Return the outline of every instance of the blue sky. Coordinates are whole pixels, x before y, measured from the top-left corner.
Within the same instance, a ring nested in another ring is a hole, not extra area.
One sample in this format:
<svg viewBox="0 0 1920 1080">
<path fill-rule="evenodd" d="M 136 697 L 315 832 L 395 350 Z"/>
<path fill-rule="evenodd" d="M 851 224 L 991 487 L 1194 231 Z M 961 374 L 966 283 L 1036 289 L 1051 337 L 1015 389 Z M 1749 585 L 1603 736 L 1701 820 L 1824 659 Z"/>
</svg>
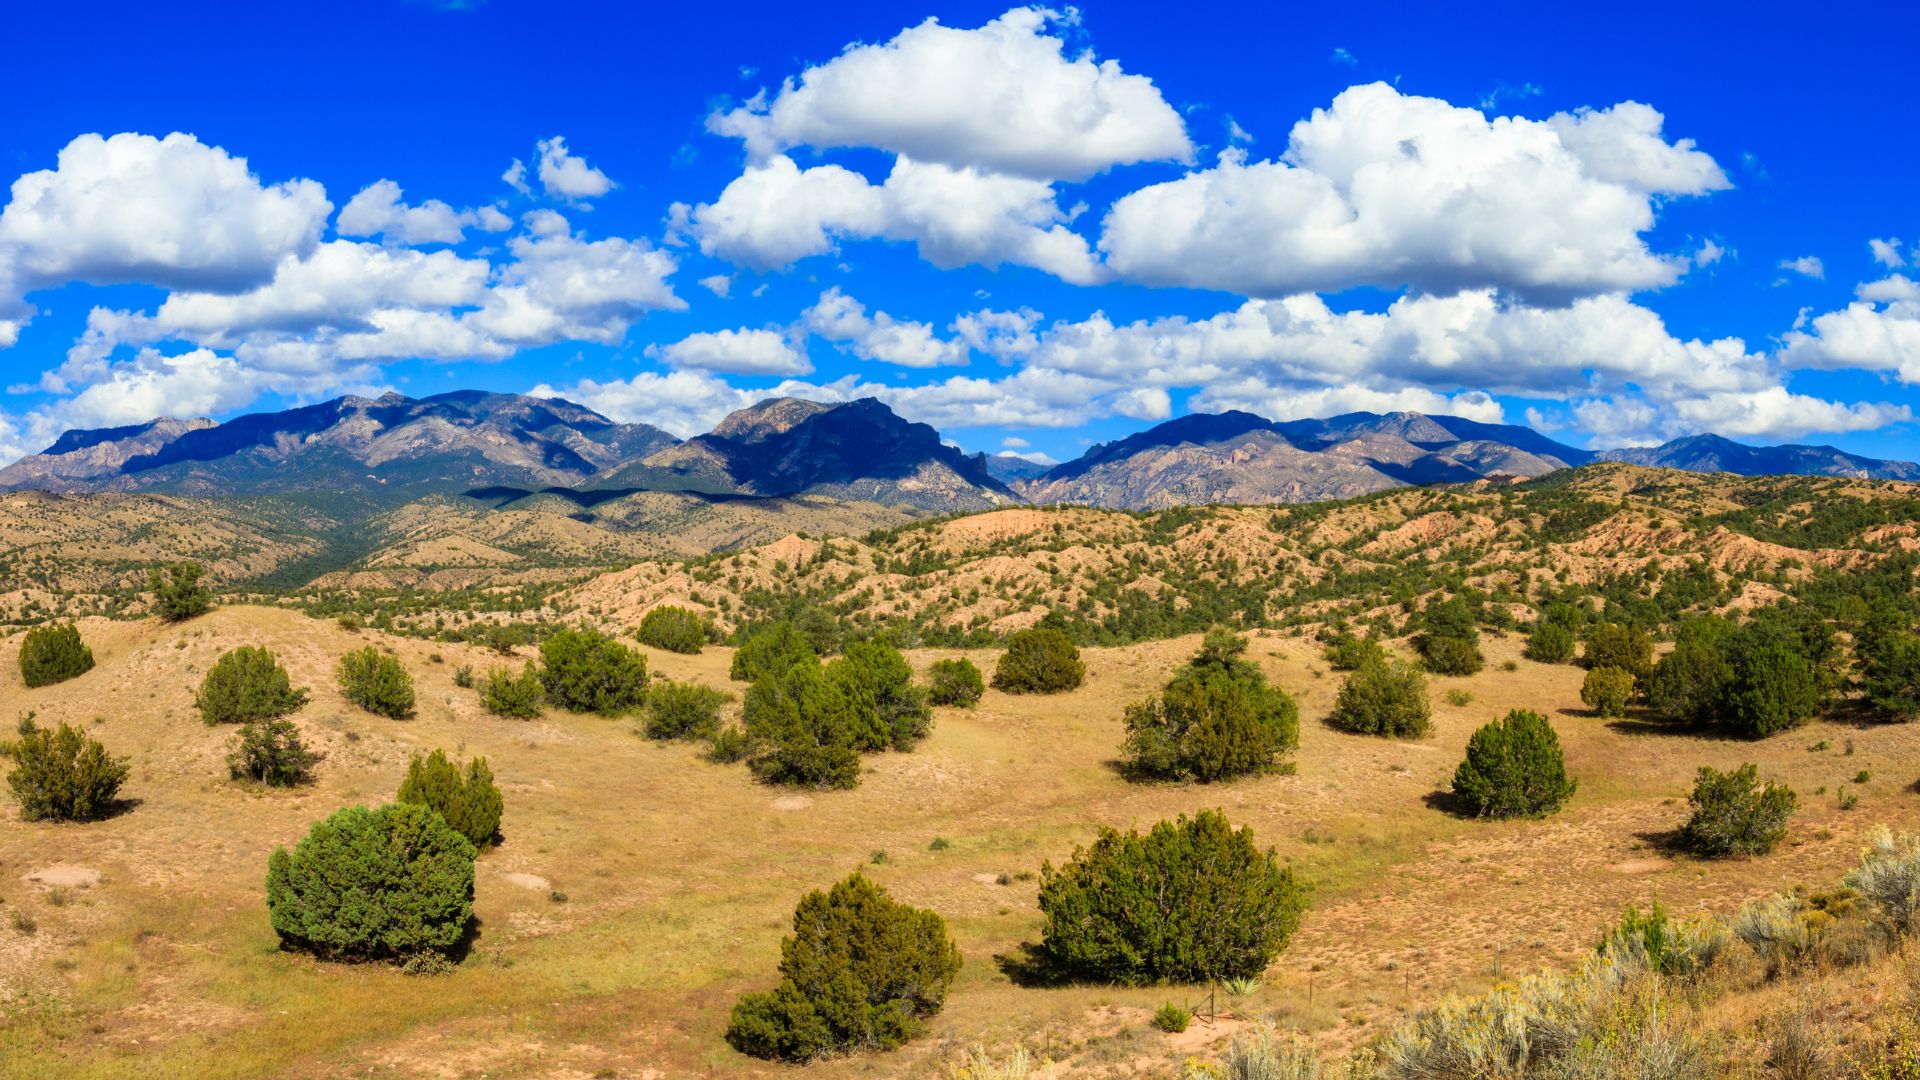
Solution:
<svg viewBox="0 0 1920 1080">
<path fill-rule="evenodd" d="M 1879 456 L 1919 456 L 1920 312 L 1916 146 L 1899 122 L 1920 107 L 1920 79 L 1880 55 L 1918 28 L 1878 8 L 1683 7 L 1180 5 L 1094 4 L 1051 12 L 989 4 L 680 7 L 491 1 L 461 8 L 383 0 L 329 5 L 31 7 L 11 16 L 17 47 L 0 73 L 0 184 L 12 183 L 0 235 L 0 459 L 41 448 L 63 427 L 133 423 L 158 413 L 222 415 L 389 387 L 416 395 L 464 386 L 563 394 L 615 416 L 690 434 L 765 392 L 881 397 L 969 449 L 1073 457 L 1085 446 L 1193 409 L 1245 408 L 1279 418 L 1400 407 L 1535 424 L 1574 444 L 1622 445 L 1710 429 L 1751 441 L 1816 440 Z"/>
</svg>

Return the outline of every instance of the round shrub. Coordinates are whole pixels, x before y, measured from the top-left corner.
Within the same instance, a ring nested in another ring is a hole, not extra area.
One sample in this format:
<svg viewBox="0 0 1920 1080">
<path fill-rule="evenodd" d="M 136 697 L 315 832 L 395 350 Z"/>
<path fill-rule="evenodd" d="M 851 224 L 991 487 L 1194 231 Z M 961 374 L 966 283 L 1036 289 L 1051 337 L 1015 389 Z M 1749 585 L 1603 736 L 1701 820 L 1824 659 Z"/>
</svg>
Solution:
<svg viewBox="0 0 1920 1080">
<path fill-rule="evenodd" d="M 1544 619 L 1534 622 L 1524 649 L 1525 658 L 1541 663 L 1556 664 L 1565 663 L 1573 657 L 1575 639 L 1573 631 L 1561 623 Z"/>
<path fill-rule="evenodd" d="M 1457 637 L 1426 635 L 1419 640 L 1420 655 L 1427 670 L 1435 674 L 1454 676 L 1472 675 L 1484 667 L 1484 658 L 1476 641 Z"/>
<path fill-rule="evenodd" d="M 1513 710 L 1501 719 L 1479 728 L 1470 738 L 1465 757 L 1453 777 L 1453 790 L 1467 811 L 1475 816 L 1503 818 L 1548 816 L 1558 811 L 1574 793 L 1577 784 L 1567 776 L 1562 750 L 1553 727 L 1543 715 L 1529 710 Z"/>
<path fill-rule="evenodd" d="M 425 757 L 414 755 L 396 798 L 398 803 L 423 805 L 437 811 L 453 829 L 479 849 L 490 845 L 497 835 L 503 812 L 503 799 L 485 759 L 477 757 L 470 762 L 464 774 L 440 749 Z"/>
<path fill-rule="evenodd" d="M 110 757 L 101 743 L 84 735 L 82 731 L 62 722 L 56 730 L 37 727 L 30 713 L 19 722 L 17 739 L 5 748 L 14 761 L 7 784 L 20 804 L 23 820 L 85 821 L 105 816 L 113 809 L 117 793 L 130 771 L 126 759 Z"/>
<path fill-rule="evenodd" d="M 181 562 L 149 570 L 149 590 L 154 594 L 153 609 L 165 622 L 178 622 L 193 618 L 210 611 L 213 606 L 213 594 L 201 581 L 205 571 L 199 563 Z"/>
<path fill-rule="evenodd" d="M 242 645 L 221 655 L 203 679 L 194 703 L 207 724 L 234 723 L 243 724 L 282 717 L 300 709 L 308 700 L 307 689 L 293 687 L 288 673 L 268 649 Z"/>
<path fill-rule="evenodd" d="M 1624 669 L 1608 666 L 1590 669 L 1584 678 L 1580 699 L 1600 717 L 1623 717 L 1635 691 L 1635 677 Z"/>
<path fill-rule="evenodd" d="M 1709 724 L 1716 719 L 1733 671 L 1719 648 L 1706 642 L 1683 639 L 1653 667 L 1646 681 L 1644 693 L 1649 710 L 1656 719 L 1674 724 Z"/>
<path fill-rule="evenodd" d="M 1802 652 L 1779 642 L 1763 641 L 1738 649 L 1724 696 L 1722 722 L 1737 735 L 1758 739 L 1812 720 L 1820 710 L 1825 694 L 1812 664 Z"/>
<path fill-rule="evenodd" d="M 1157 823 L 1147 835 L 1104 829 L 1091 847 L 1077 850 L 1067 865 L 1043 867 L 1039 904 L 1046 918 L 1041 949 L 1061 972 L 1100 981 L 1122 983 L 1199 982 L 1259 976 L 1287 945 L 1307 905 L 1307 887 L 1269 851 L 1259 851 L 1249 829 L 1234 830 L 1218 811 L 1203 811 L 1195 817 Z"/>
<path fill-rule="evenodd" d="M 1268 684 L 1259 667 L 1240 659 L 1247 646 L 1246 639 L 1223 629 L 1209 632 L 1199 653 L 1169 683 L 1162 695 L 1128 707 L 1126 714 L 1128 733 L 1123 755 L 1129 768 L 1139 774 L 1169 779 L 1189 777 L 1206 783 L 1274 769 L 1281 754 L 1298 746 L 1298 709 L 1289 694 Z"/>
<path fill-rule="evenodd" d="M 309 779 L 313 765 L 318 762 L 319 756 L 307 747 L 292 722 L 282 719 L 268 719 L 243 724 L 227 759 L 232 777 L 274 787 L 295 786 Z"/>
<path fill-rule="evenodd" d="M 1789 788 L 1769 781 L 1761 783 L 1755 765 L 1750 763 L 1725 772 L 1702 766 L 1688 801 L 1693 811 L 1681 834 L 1684 845 L 1695 853 L 1710 858 L 1762 855 L 1772 850 L 1785 836 L 1787 822 L 1797 805 L 1797 797 Z"/>
<path fill-rule="evenodd" d="M 860 740 L 872 724 L 856 714 L 856 706 L 838 681 L 829 679 L 817 659 L 795 665 L 782 676 L 762 678 L 747 691 L 743 706 L 743 726 L 753 748 L 749 761 L 750 768 L 765 782 L 820 788 L 852 788 L 858 784 Z"/>
<path fill-rule="evenodd" d="M 1006 650 L 998 660 L 992 686 L 1008 693 L 1057 693 L 1077 688 L 1084 679 L 1084 666 L 1077 649 L 1064 631 L 1052 628 L 1035 627 L 1016 632 L 1008 637 Z"/>
<path fill-rule="evenodd" d="M 1862 650 L 1862 683 L 1868 699 L 1878 710 L 1891 719 L 1909 721 L 1920 717 L 1920 634 L 1904 633 L 1889 634 Z"/>
<path fill-rule="evenodd" d="M 1650 635 L 1633 627 L 1616 623 L 1602 623 L 1591 631 L 1582 652 L 1582 664 L 1589 668 L 1613 667 L 1633 675 L 1636 680 L 1645 679 L 1652 665 L 1653 642 Z"/>
<path fill-rule="evenodd" d="M 931 712 L 925 692 L 912 685 L 912 669 L 898 649 L 884 642 L 862 641 L 847 645 L 842 656 L 829 663 L 824 672 L 845 694 L 859 723 L 855 749 L 867 752 L 891 749 L 902 751 L 911 750 L 931 729 Z"/>
<path fill-rule="evenodd" d="M 782 676 L 795 665 L 819 658 L 809 640 L 790 621 L 779 621 L 750 634 L 735 652 L 730 667 L 730 678 L 737 681 L 757 682 L 764 678 Z"/>
<path fill-rule="evenodd" d="M 531 719 L 539 716 L 545 700 L 545 691 L 536 666 L 529 660 L 517 675 L 504 666 L 496 666 L 489 669 L 486 684 L 481 693 L 482 706 L 492 714 L 508 718 Z"/>
<path fill-rule="evenodd" d="M 1378 638 L 1370 636 L 1362 637 L 1349 634 L 1341 634 L 1325 645 L 1324 656 L 1331 669 L 1347 671 L 1355 670 L 1370 662 L 1385 662 L 1388 658 L 1386 650 Z"/>
<path fill-rule="evenodd" d="M 1152 1019 L 1153 1026 L 1162 1031 L 1171 1034 L 1178 1034 L 1187 1030 L 1192 1020 L 1192 1014 L 1188 1009 L 1173 1003 L 1165 1003 L 1154 1015 Z"/>
<path fill-rule="evenodd" d="M 414 714 L 415 697 L 412 679 L 399 660 L 370 645 L 345 654 L 338 663 L 337 676 L 341 691 L 349 702 L 372 713 L 396 719 L 405 719 Z"/>
<path fill-rule="evenodd" d="M 647 715 L 644 730 L 646 737 L 657 740 L 690 739 L 711 739 L 720 732 L 720 709 L 730 696 L 709 686 L 691 682 L 660 681 L 650 688 L 646 707 Z"/>
<path fill-rule="evenodd" d="M 593 629 L 563 629 L 549 636 L 540 646 L 541 663 L 540 678 L 549 701 L 569 710 L 612 716 L 635 709 L 644 703 L 647 687 L 647 666 L 645 656 Z"/>
<path fill-rule="evenodd" d="M 972 707 L 983 696 L 985 686 L 982 674 L 970 659 L 952 658 L 937 661 L 930 670 L 929 703 L 938 706 Z"/>
<path fill-rule="evenodd" d="M 1352 733 L 1397 737 L 1422 737 L 1431 730 L 1431 711 L 1425 679 L 1417 668 L 1403 663 L 1388 664 L 1370 663 L 1348 676 L 1327 719 L 1329 724 Z"/>
<path fill-rule="evenodd" d="M 19 667 L 24 684 L 29 688 L 49 685 L 71 679 L 92 669 L 95 663 L 91 650 L 83 641 L 76 627 L 70 623 L 32 627 L 25 632 L 18 654 Z"/>
<path fill-rule="evenodd" d="M 663 605 L 646 612 L 636 632 L 636 638 L 643 644 L 667 651 L 684 654 L 698 654 L 710 638 L 707 620 L 697 612 L 684 607 Z"/>
<path fill-rule="evenodd" d="M 848 1051 L 892 1049 L 909 1040 L 940 1007 L 963 962 L 939 914 L 893 900 L 886 891 L 857 873 L 824 892 L 811 892 L 795 909 L 792 934 L 781 942 L 780 984 L 772 991 L 743 994 L 733 1008 L 726 1037 L 737 1050 L 756 1057 L 799 1062 Z"/>
<path fill-rule="evenodd" d="M 472 918 L 475 848 L 434 810 L 417 804 L 394 804 L 375 809 L 348 806 L 319 822 L 293 849 L 279 848 L 270 857 L 266 888 L 270 921 L 285 947 L 302 949 L 332 960 L 408 960 L 423 954 L 451 955 L 464 938 Z"/>
</svg>

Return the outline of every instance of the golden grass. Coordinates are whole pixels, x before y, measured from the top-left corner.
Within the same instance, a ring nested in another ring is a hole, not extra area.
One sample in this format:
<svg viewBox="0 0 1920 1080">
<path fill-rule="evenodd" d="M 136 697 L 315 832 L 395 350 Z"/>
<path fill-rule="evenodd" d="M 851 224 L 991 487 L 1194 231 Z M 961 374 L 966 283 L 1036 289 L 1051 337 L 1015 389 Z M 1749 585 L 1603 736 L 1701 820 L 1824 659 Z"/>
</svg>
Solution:
<svg viewBox="0 0 1920 1080">
<path fill-rule="evenodd" d="M 456 665 L 499 662 L 484 650 L 356 633 L 278 609 L 231 607 L 182 626 L 84 621 L 99 666 L 70 684 L 27 691 L 0 661 L 0 712 L 87 724 L 113 751 L 133 757 L 129 813 L 87 825 L 0 824 L 0 1076 L 472 1075 L 777 1076 L 794 1071 L 741 1058 L 720 1039 L 734 996 L 772 983 L 779 941 L 798 897 L 859 867 L 904 899 L 946 915 L 968 963 L 929 1036 L 892 1055 L 821 1063 L 806 1076 L 927 1076 L 964 1046 L 1027 1042 L 1065 1061 L 1067 1076 L 1165 1075 L 1169 1052 L 1198 1048 L 1145 1029 L 1145 1015 L 1166 1000 L 1200 997 L 1193 988 L 1022 988 L 995 961 L 1039 937 L 1033 873 L 1107 825 L 1144 827 L 1174 814 L 1217 806 L 1301 868 L 1319 887 L 1305 926 L 1241 1011 L 1308 1031 L 1329 1048 L 1353 1043 L 1422 1001 L 1580 954 L 1623 905 L 1659 899 L 1678 914 L 1720 910 L 1793 882 L 1828 883 L 1853 862 L 1870 822 L 1913 826 L 1920 730 L 1821 724 L 1755 744 L 1635 731 L 1578 710 L 1579 670 L 1519 662 L 1519 639 L 1488 639 L 1489 670 L 1467 679 L 1433 679 L 1435 734 L 1394 743 L 1337 733 L 1321 724 L 1340 683 L 1305 639 L 1258 637 L 1251 652 L 1302 704 L 1298 773 L 1214 786 L 1133 786 L 1113 772 L 1124 704 L 1154 690 L 1195 647 L 1193 638 L 1087 652 L 1088 685 L 1063 697 L 1018 698 L 990 691 L 975 711 L 940 710 L 932 737 L 913 754 L 871 757 L 857 791 L 803 794 L 756 785 L 741 767 L 706 764 L 691 746 L 648 744 L 631 721 L 553 713 L 531 723 L 491 717 L 451 681 Z M 267 854 L 340 805 L 388 800 L 414 751 L 487 755 L 506 793 L 505 844 L 482 857 L 477 882 L 480 937 L 468 962 L 447 978 L 411 978 L 389 968 L 326 965 L 276 949 L 261 897 Z M 222 758 L 232 731 L 207 728 L 191 708 L 192 689 L 220 651 L 245 642 L 272 647 L 314 699 L 295 719 L 326 757 L 313 787 L 262 793 L 228 782 Z M 1567 811 L 1547 822 L 1462 822 L 1427 803 L 1447 783 L 1471 728 L 1515 706 L 1549 713 L 1582 787 Z M 1765 860 L 1707 864 L 1667 856 L 1658 835 L 1679 825 L 1694 769 L 1746 760 L 1793 784 L 1804 800 L 1787 848 Z M 396 650 L 419 681 L 420 716 L 398 723 L 352 710 L 332 686 L 333 658 L 368 640 Z M 726 687 L 727 649 L 692 657 L 650 652 L 655 671 Z M 55 896 L 22 876 L 57 863 L 100 869 L 101 884 Z M 1859 808 L 1840 811 L 1834 791 L 1859 791 Z M 38 922 L 31 936 L 8 923 L 15 910 Z M 509 873 L 546 879 L 548 889 L 515 884 Z M 1469 705 L 1448 705 L 1447 689 L 1470 691 Z M 924 650 L 916 666 L 956 653 Z"/>
</svg>

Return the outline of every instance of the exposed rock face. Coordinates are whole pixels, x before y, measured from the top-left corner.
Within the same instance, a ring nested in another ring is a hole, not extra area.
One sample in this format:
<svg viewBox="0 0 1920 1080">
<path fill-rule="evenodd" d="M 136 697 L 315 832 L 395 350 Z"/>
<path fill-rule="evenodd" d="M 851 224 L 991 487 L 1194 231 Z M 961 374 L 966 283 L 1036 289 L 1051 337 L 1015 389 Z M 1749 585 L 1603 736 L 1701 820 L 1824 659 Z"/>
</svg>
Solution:
<svg viewBox="0 0 1920 1080">
<path fill-rule="evenodd" d="M 770 399 L 728 416 L 709 434 L 693 438 L 602 476 L 595 485 L 757 496 L 817 495 L 948 512 L 979 510 L 1016 502 L 1019 498 L 988 470 L 984 455 L 969 455 L 943 443 L 933 427 L 903 420 L 877 399 L 864 399 L 835 406 L 797 399 Z"/>
<path fill-rule="evenodd" d="M 1657 447 L 1601 451 L 1598 457 L 1606 460 L 1703 472 L 1723 472 L 1744 475 L 1823 475 L 1865 479 L 1920 480 L 1920 464 L 1905 461 L 1873 459 L 1850 454 L 1829 446 L 1786 445 L 1758 448 L 1734 442 L 1716 435 L 1706 434 L 1676 439 Z"/>
<path fill-rule="evenodd" d="M 569 401 L 464 390 L 417 400 L 390 393 L 377 399 L 349 396 L 303 408 L 242 416 L 228 422 L 159 420 L 134 428 L 68 433 L 47 450 L 0 471 L 0 488 L 45 487 L 61 490 L 165 490 L 198 495 L 381 492 L 383 498 L 458 491 L 486 485 L 573 486 L 623 462 L 668 447 L 678 440 L 654 427 L 619 424 Z"/>
</svg>

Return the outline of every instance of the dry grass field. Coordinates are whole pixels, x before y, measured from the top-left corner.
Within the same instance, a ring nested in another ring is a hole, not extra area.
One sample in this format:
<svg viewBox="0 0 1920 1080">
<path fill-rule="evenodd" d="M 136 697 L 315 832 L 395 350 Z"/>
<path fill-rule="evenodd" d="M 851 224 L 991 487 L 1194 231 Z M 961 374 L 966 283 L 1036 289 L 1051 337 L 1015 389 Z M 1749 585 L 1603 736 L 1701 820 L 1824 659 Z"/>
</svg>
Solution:
<svg viewBox="0 0 1920 1080">
<path fill-rule="evenodd" d="M 1234 1019 L 1169 1037 L 1146 1026 L 1152 1008 L 1204 996 L 1194 988 L 1029 987 L 1017 979 L 1022 945 L 1039 940 L 1035 874 L 1107 825 L 1143 827 L 1180 813 L 1219 807 L 1316 883 L 1313 908 L 1290 947 L 1233 1014 L 1304 1032 L 1330 1051 L 1359 1042 L 1416 1005 L 1581 955 L 1624 905 L 1659 899 L 1678 913 L 1721 912 L 1796 883 L 1827 884 L 1852 864 L 1872 823 L 1920 829 L 1920 727 L 1821 722 L 1756 744 L 1683 735 L 1594 718 L 1578 705 L 1581 670 L 1520 660 L 1520 638 L 1487 636 L 1488 669 L 1470 678 L 1432 678 L 1435 733 L 1406 743 L 1341 734 L 1321 723 L 1340 684 L 1309 639 L 1256 634 L 1250 655 L 1301 703 L 1297 772 L 1216 786 L 1130 784 L 1114 770 L 1125 704 L 1156 689 L 1196 646 L 1193 637 L 1087 652 L 1086 686 L 1057 698 L 988 694 L 975 710 L 938 709 L 932 736 L 913 753 L 870 756 L 856 791 L 802 793 L 757 784 L 743 767 L 707 763 L 691 745 L 648 743 L 633 722 L 550 711 L 538 721 L 499 720 L 453 682 L 456 666 L 498 663 L 486 650 L 359 632 L 270 607 L 227 607 L 182 625 L 82 620 L 99 665 L 73 682 L 27 691 L 12 668 L 16 638 L 0 639 L 0 715 L 79 723 L 133 764 L 125 813 L 90 825 L 28 824 L 0 806 L 0 1076 L 575 1076 L 579 1077 L 936 1076 L 967 1046 L 1036 1048 L 1074 1077 L 1168 1076 L 1183 1056 L 1206 1053 L 1245 1023 Z M 452 975 L 414 978 L 390 967 L 330 965 L 278 949 L 262 898 L 267 856 L 339 806 L 390 801 L 414 752 L 487 756 L 507 798 L 502 843 L 479 860 L 474 949 Z M 966 966 L 929 1034 L 894 1053 L 788 1068 L 741 1057 L 720 1038 L 735 995 L 774 983 L 779 941 L 798 897 L 856 870 L 946 917 Z M 271 647 L 314 698 L 294 719 L 324 759 L 312 786 L 260 791 L 229 781 L 223 759 L 232 730 L 206 727 L 192 707 L 193 689 L 219 652 L 243 643 Z M 1517 706 L 1550 715 L 1580 790 L 1565 812 L 1542 823 L 1461 821 L 1436 804 L 1473 728 Z M 1764 859 L 1701 863 L 1668 850 L 1696 767 L 1753 761 L 1802 795 L 1787 845 Z M 334 658 L 369 640 L 397 652 L 419 683 L 419 716 L 398 722 L 355 711 L 333 687 Z M 653 671 L 727 688 L 728 649 L 692 657 L 650 652 Z M 911 652 L 921 669 L 950 651 Z"/>
</svg>

